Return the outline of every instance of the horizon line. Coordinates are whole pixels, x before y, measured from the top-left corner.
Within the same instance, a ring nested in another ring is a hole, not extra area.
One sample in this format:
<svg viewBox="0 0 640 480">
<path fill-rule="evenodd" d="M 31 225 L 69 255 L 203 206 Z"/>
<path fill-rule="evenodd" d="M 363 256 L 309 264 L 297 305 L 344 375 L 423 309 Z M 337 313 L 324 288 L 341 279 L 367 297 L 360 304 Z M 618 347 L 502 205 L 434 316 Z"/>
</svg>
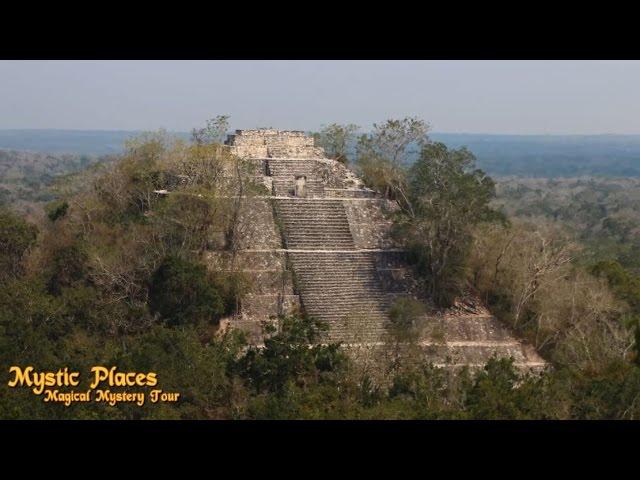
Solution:
<svg viewBox="0 0 640 480">
<path fill-rule="evenodd" d="M 55 128 L 0 128 L 0 132 L 23 132 L 27 131 L 40 132 L 97 132 L 120 133 L 136 133 L 155 132 L 163 130 L 171 134 L 190 134 L 192 131 L 175 130 L 171 130 L 161 127 L 154 129 L 97 129 Z M 618 133 L 614 132 L 600 133 L 508 133 L 472 132 L 464 131 L 460 132 L 444 131 L 431 131 L 426 135 L 463 135 L 506 136 L 565 136 L 563 137 L 574 136 L 640 136 L 640 132 L 636 133 Z M 314 130 L 301 130 L 306 133 Z M 234 133 L 236 129 L 232 129 L 230 133 Z M 275 129 L 286 131 L 291 129 Z"/>
</svg>

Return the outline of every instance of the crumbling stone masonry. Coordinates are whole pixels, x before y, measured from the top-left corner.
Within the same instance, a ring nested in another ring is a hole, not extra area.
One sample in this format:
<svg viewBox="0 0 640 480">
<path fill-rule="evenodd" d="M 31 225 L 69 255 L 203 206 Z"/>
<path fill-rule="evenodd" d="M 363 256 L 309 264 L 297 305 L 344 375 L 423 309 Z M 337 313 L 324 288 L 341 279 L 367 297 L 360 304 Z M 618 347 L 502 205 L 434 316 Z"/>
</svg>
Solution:
<svg viewBox="0 0 640 480">
<path fill-rule="evenodd" d="M 248 198 L 241 217 L 244 235 L 241 250 L 233 256 L 234 268 L 242 270 L 254 278 L 254 290 L 244 299 L 240 313 L 229 321 L 230 327 L 245 329 L 256 343 L 261 341 L 261 321 L 301 309 L 329 324 L 328 340 L 339 341 L 346 345 L 383 345 L 387 336 L 388 310 L 396 298 L 414 295 L 414 282 L 405 261 L 404 253 L 390 235 L 391 220 L 388 215 L 397 207 L 366 187 L 354 173 L 339 162 L 326 158 L 322 149 L 315 146 L 313 138 L 300 131 L 256 130 L 238 130 L 225 141 L 233 153 L 254 163 L 270 195 Z M 427 299 L 423 299 L 429 313 L 424 318 L 424 329 L 420 342 L 429 361 L 442 366 L 482 365 L 493 355 L 513 357 L 518 366 L 536 369 L 546 365 L 532 348 L 520 342 L 483 307 L 455 308 L 445 311 L 435 309 Z M 230 268 L 231 253 L 210 252 L 209 259 L 213 269 Z"/>
</svg>

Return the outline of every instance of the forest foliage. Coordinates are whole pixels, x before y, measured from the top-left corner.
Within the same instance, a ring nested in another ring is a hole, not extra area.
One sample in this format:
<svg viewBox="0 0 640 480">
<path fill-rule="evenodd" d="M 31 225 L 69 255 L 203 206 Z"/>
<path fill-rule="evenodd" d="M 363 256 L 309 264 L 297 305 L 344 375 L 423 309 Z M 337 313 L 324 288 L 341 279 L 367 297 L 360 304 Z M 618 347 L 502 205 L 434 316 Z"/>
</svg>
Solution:
<svg viewBox="0 0 640 480">
<path fill-rule="evenodd" d="M 158 131 L 130 140 L 119 160 L 74 176 L 73 187 L 46 207 L 46 215 L 36 222 L 4 206 L 0 212 L 0 365 L 30 365 L 46 371 L 69 366 L 85 370 L 94 365 L 117 365 L 121 370 L 158 372 L 163 389 L 183 393 L 178 404 L 105 406 L 97 404 L 49 405 L 26 390 L 0 388 L 0 418 L 127 418 L 234 419 L 242 418 L 519 419 L 637 419 L 640 415 L 640 368 L 637 352 L 640 311 L 640 277 L 634 258 L 637 223 L 633 210 L 635 190 L 589 183 L 565 187 L 496 182 L 476 167 L 474 155 L 466 148 L 452 149 L 428 139 L 428 124 L 417 118 L 390 120 L 359 137 L 357 155 L 348 159 L 370 185 L 398 204 L 395 231 L 413 253 L 414 265 L 426 291 L 444 306 L 462 294 L 480 297 L 499 318 L 535 346 L 552 367 L 541 374 L 526 374 L 516 369 L 510 359 L 491 359 L 481 371 L 437 369 L 410 350 L 391 361 L 362 366 L 338 344 L 317 342 L 327 325 L 302 315 L 293 315 L 264 326 L 267 336 L 263 347 L 251 346 L 240 332 L 219 327 L 221 319 L 234 313 L 251 284 L 240 272 L 215 272 L 206 265 L 207 250 L 224 250 L 233 255 L 238 247 L 237 217 L 243 197 L 263 193 L 251 165 L 231 155 L 219 142 L 229 118 L 222 116 L 193 132 L 192 141 L 180 140 Z M 409 344 L 422 308 L 413 301 L 390 311 L 397 339 Z M 322 133 L 340 155 L 343 136 L 354 129 L 335 125 Z M 417 144 L 419 149 L 416 163 L 403 161 Z"/>
</svg>

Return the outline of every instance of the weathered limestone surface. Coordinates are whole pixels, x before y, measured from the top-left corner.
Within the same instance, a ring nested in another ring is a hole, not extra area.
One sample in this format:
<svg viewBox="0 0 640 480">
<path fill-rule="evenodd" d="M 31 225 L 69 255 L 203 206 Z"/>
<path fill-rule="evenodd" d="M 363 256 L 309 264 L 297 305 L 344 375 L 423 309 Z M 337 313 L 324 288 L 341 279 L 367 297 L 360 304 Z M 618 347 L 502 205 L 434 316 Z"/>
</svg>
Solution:
<svg viewBox="0 0 640 480">
<path fill-rule="evenodd" d="M 344 205 L 347 215 L 356 247 L 362 249 L 389 249 L 398 248 L 397 242 L 392 238 L 391 231 L 392 221 L 389 215 L 398 208 L 391 202 L 384 199 L 354 200 L 350 201 L 345 199 Z"/>
<path fill-rule="evenodd" d="M 244 250 L 251 249 L 277 249 L 282 247 L 282 238 L 275 221 L 273 214 L 273 207 L 271 198 L 249 197 L 242 201 L 238 224 L 239 248 Z"/>
<path fill-rule="evenodd" d="M 286 252 L 278 248 L 271 249 L 241 250 L 236 252 L 214 251 L 208 252 L 208 263 L 210 268 L 215 271 L 232 272 L 241 272 L 250 283 L 251 293 L 243 298 L 239 315 L 227 321 L 232 327 L 240 328 L 247 332 L 251 341 L 258 344 L 262 341 L 261 322 L 268 321 L 278 316 L 294 313 L 300 309 L 300 300 L 294 288 L 293 273 L 289 267 Z"/>
<path fill-rule="evenodd" d="M 391 235 L 391 215 L 397 207 L 366 187 L 354 173 L 340 163 L 325 157 L 322 149 L 315 147 L 313 139 L 301 131 L 237 130 L 226 142 L 234 154 L 253 160 L 270 195 L 245 200 L 240 218 L 241 250 L 235 253 L 211 252 L 209 258 L 211 268 L 244 272 L 253 282 L 251 293 L 243 301 L 239 315 L 229 321 L 231 327 L 246 330 L 254 342 L 261 342 L 260 322 L 301 309 L 327 322 L 331 326 L 326 340 L 340 341 L 348 348 L 379 348 L 388 340 L 389 308 L 398 297 L 414 296 L 416 283 L 407 264 L 405 254 Z M 484 308 L 475 306 L 439 311 L 423 298 L 427 308 L 420 344 L 428 361 L 447 367 L 481 366 L 493 355 L 514 358 L 515 363 L 522 368 L 541 368 L 546 364 L 530 347 L 521 343 Z"/>
<path fill-rule="evenodd" d="M 226 143 L 232 147 L 232 153 L 242 157 L 253 158 L 279 157 L 286 158 L 319 158 L 323 157 L 323 150 L 315 147 L 313 138 L 306 136 L 302 131 L 281 131 L 270 129 L 262 129 L 258 130 L 237 130 L 235 134 L 230 136 Z"/>
</svg>

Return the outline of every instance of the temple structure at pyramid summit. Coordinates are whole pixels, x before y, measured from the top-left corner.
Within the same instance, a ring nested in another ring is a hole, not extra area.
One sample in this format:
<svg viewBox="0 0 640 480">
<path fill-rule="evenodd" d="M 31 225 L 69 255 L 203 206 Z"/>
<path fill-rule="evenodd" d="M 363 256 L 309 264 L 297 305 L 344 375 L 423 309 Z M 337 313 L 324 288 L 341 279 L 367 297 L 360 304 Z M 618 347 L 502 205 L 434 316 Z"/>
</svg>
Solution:
<svg viewBox="0 0 640 480">
<path fill-rule="evenodd" d="M 327 340 L 340 342 L 345 345 L 384 345 L 388 336 L 389 308 L 398 298 L 410 296 L 424 302 L 426 312 L 419 341 L 429 362 L 443 366 L 484 365 L 491 356 L 512 357 L 517 367 L 542 368 L 545 364 L 532 347 L 520 341 L 484 307 L 465 302 L 447 311 L 436 309 L 428 299 L 417 294 L 413 277 L 405 261 L 405 254 L 390 234 L 392 222 L 389 216 L 397 206 L 370 189 L 349 169 L 339 162 L 327 158 L 311 137 L 300 131 L 257 130 L 238 130 L 225 141 L 233 153 L 254 163 L 256 173 L 268 194 L 247 199 L 241 218 L 242 244 L 233 257 L 234 267 L 248 273 L 254 281 L 251 293 L 244 298 L 239 313 L 228 320 L 228 327 L 244 329 L 256 343 L 261 341 L 261 322 L 297 311 L 303 311 L 329 324 Z M 231 253 L 212 250 L 208 258 L 213 268 L 228 270 Z"/>
</svg>

